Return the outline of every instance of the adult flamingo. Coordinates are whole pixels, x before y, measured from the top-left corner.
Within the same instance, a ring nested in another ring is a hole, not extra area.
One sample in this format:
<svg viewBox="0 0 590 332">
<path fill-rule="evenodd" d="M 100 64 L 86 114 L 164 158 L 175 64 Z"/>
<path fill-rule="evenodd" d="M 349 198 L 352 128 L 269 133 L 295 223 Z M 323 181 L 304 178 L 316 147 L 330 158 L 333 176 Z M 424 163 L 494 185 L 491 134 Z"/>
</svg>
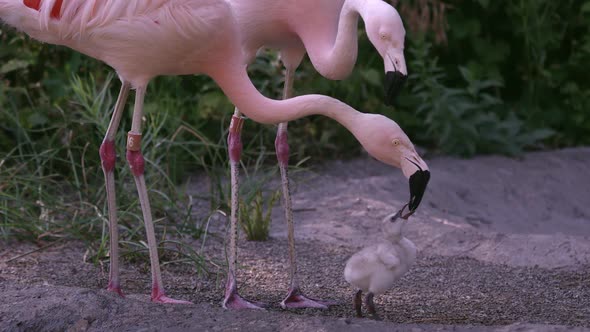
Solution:
<svg viewBox="0 0 590 332">
<path fill-rule="evenodd" d="M 320 74 L 330 79 L 342 79 L 349 75 L 357 59 L 358 20 L 359 16 L 363 18 L 369 39 L 383 59 L 385 71 L 385 102 L 391 104 L 405 81 L 407 73 L 404 55 L 404 45 L 405 31 L 401 18 L 394 8 L 382 0 L 307 0 L 292 1 L 278 0 L 229 0 L 234 10 L 239 25 L 242 31 L 248 31 L 241 37 L 248 60 L 252 61 L 260 47 L 279 48 L 282 61 L 286 68 L 283 98 L 290 98 L 292 94 L 294 72 L 307 52 L 313 65 Z M 287 140 L 287 122 L 279 124 L 275 144 L 282 182 L 284 208 L 288 232 L 290 267 L 290 286 L 286 297 L 281 303 L 282 307 L 313 307 L 326 308 L 326 302 L 307 298 L 300 290 L 295 254 L 293 213 L 290 195 L 288 171 L 289 148 Z M 416 176 L 410 179 L 411 196 L 414 203 L 409 207 L 414 211 L 422 197 L 427 179 Z M 232 164 L 232 175 L 239 164 Z M 226 294 L 226 301 L 230 298 L 230 294 Z M 239 116 L 238 108 L 235 115 Z"/>
<path fill-rule="evenodd" d="M 255 89 L 247 75 L 245 59 L 241 43 L 241 34 L 230 5 L 224 1 L 214 0 L 131 0 L 127 1 L 73 0 L 0 0 L 0 20 L 42 41 L 66 46 L 103 61 L 116 70 L 122 82 L 121 90 L 106 134 L 99 151 L 105 178 L 109 219 L 111 260 L 108 289 L 122 295 L 118 267 L 118 238 L 114 181 L 115 153 L 114 139 L 130 88 L 136 91 L 131 130 L 128 134 L 126 156 L 135 180 L 145 224 L 150 257 L 152 278 L 152 301 L 166 303 L 189 303 L 166 297 L 162 280 L 151 213 L 144 175 L 144 160 L 141 151 L 141 122 L 146 87 L 151 79 L 159 75 L 205 74 L 211 76 L 235 105 L 245 114 L 255 121 L 268 124 L 285 122 L 314 114 L 326 115 L 348 128 L 373 157 L 390 165 L 400 168 L 407 177 L 427 172 L 427 166 L 418 155 L 409 139 L 396 123 L 382 116 L 362 113 L 335 99 L 319 95 L 309 95 L 278 101 L 266 98 Z M 256 306 L 238 296 L 235 276 L 237 255 L 236 242 L 237 224 L 232 217 L 231 230 L 230 268 L 226 287 L 231 297 L 224 303 L 231 308 L 251 308 Z M 242 146 L 240 138 L 240 118 L 234 117 L 228 138 L 230 159 L 235 164 L 240 157 Z M 237 198 L 237 174 L 232 174 L 232 197 Z"/>
</svg>

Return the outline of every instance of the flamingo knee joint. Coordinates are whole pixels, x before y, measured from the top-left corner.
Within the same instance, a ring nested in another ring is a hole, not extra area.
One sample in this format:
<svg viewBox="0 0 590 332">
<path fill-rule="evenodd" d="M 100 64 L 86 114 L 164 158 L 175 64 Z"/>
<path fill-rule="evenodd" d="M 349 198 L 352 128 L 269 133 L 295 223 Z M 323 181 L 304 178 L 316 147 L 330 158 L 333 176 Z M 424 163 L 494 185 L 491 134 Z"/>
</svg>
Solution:
<svg viewBox="0 0 590 332">
<path fill-rule="evenodd" d="M 288 137 L 287 131 L 279 131 L 279 132 L 276 137 L 275 142 L 275 147 L 277 158 L 280 164 L 284 166 L 288 165 L 289 156 L 289 152 Z"/>
<path fill-rule="evenodd" d="M 115 145 L 114 141 L 106 140 L 101 144 L 99 149 L 99 153 L 102 165 L 104 172 L 110 172 L 114 170 L 115 166 L 116 158 L 116 154 Z"/>
</svg>

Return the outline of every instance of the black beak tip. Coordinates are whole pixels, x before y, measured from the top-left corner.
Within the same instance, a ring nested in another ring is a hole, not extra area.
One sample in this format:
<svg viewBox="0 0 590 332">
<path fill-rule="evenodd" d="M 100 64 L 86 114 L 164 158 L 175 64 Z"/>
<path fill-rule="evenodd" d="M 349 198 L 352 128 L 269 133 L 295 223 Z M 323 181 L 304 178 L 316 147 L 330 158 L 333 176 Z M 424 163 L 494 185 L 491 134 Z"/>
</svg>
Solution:
<svg viewBox="0 0 590 332">
<path fill-rule="evenodd" d="M 410 201 L 408 204 L 410 211 L 413 212 L 417 209 L 422 199 L 428 184 L 430 177 L 430 172 L 427 170 L 417 170 L 414 174 L 410 176 L 409 180 L 410 190 Z"/>
<path fill-rule="evenodd" d="M 389 106 L 393 106 L 396 98 L 399 93 L 403 87 L 407 79 L 407 75 L 405 75 L 398 71 L 389 71 L 385 74 L 384 85 L 385 94 L 384 97 L 384 103 Z"/>
</svg>

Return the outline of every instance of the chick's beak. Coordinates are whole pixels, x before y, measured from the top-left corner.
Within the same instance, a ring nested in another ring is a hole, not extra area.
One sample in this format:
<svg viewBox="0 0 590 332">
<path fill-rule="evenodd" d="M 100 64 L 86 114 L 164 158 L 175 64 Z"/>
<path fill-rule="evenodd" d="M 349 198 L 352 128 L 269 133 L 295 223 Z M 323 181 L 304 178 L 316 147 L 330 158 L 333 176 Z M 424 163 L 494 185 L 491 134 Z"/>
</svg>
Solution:
<svg viewBox="0 0 590 332">
<path fill-rule="evenodd" d="M 415 153 L 409 156 L 405 156 L 401 163 L 403 173 L 409 179 L 410 199 L 408 203 L 408 207 L 411 213 L 415 212 L 421 202 L 430 178 L 430 173 L 427 164 Z"/>
<path fill-rule="evenodd" d="M 389 50 L 385 53 L 384 62 L 385 68 L 384 91 L 385 89 L 384 102 L 388 105 L 393 105 L 397 96 L 402 89 L 407 79 L 407 71 L 403 51 Z"/>
</svg>

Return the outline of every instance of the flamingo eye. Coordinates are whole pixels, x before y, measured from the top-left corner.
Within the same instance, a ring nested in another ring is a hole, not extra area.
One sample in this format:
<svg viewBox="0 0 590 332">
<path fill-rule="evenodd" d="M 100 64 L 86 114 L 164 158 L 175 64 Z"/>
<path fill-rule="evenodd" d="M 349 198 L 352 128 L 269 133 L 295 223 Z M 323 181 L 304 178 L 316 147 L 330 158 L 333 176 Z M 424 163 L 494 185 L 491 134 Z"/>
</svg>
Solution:
<svg viewBox="0 0 590 332">
<path fill-rule="evenodd" d="M 398 139 L 393 139 L 392 141 L 392 145 L 397 146 L 401 145 L 400 144 L 400 140 Z"/>
</svg>

